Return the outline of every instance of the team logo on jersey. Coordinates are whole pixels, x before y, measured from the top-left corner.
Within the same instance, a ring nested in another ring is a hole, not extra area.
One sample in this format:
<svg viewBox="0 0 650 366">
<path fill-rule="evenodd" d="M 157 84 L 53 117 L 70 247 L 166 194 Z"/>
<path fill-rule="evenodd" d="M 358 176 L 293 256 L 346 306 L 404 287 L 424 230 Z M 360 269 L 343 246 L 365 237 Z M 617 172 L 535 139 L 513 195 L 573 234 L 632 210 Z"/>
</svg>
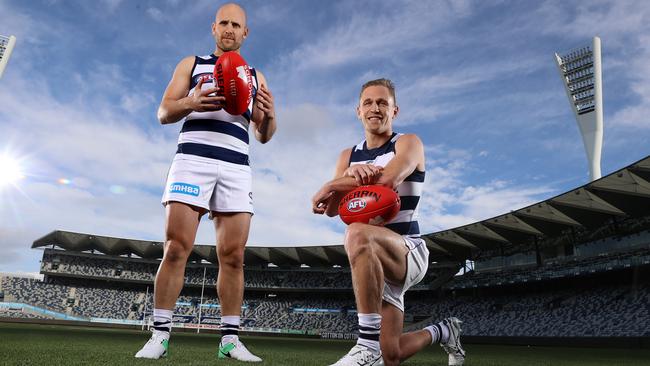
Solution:
<svg viewBox="0 0 650 366">
<path fill-rule="evenodd" d="M 212 73 L 202 73 L 194 76 L 194 84 L 198 84 L 199 81 L 202 80 L 204 84 L 207 83 L 214 83 L 214 77 Z"/>
<path fill-rule="evenodd" d="M 347 207 L 348 211 L 353 212 L 358 212 L 362 210 L 366 207 L 366 203 L 364 199 L 359 198 L 355 198 L 355 199 L 350 200 L 347 205 Z"/>
<path fill-rule="evenodd" d="M 170 185 L 169 192 L 171 193 L 175 193 L 184 194 L 196 197 L 198 197 L 198 196 L 200 192 L 200 187 L 195 185 L 184 183 L 175 182 Z"/>
</svg>

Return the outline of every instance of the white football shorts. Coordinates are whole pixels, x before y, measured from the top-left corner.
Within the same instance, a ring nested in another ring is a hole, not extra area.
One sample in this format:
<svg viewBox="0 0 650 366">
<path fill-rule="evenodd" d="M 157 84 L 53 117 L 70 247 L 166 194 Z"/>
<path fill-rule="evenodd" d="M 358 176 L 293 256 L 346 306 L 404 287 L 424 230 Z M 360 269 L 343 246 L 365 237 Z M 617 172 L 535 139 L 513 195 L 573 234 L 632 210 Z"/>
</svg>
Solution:
<svg viewBox="0 0 650 366">
<path fill-rule="evenodd" d="M 404 295 L 408 289 L 419 283 L 424 277 L 428 268 L 428 262 L 429 252 L 425 242 L 422 238 L 412 238 L 407 236 L 403 236 L 405 246 L 409 249 L 407 256 L 407 269 L 404 283 L 400 286 L 386 282 L 384 283 L 383 300 L 393 305 L 404 312 Z"/>
<path fill-rule="evenodd" d="M 175 157 L 169 170 L 166 184 L 161 203 L 165 205 L 172 200 L 203 208 L 212 212 L 247 212 L 253 214 L 252 185 L 252 176 L 250 167 L 246 165 L 241 165 L 218 161 L 208 162 Z"/>
</svg>

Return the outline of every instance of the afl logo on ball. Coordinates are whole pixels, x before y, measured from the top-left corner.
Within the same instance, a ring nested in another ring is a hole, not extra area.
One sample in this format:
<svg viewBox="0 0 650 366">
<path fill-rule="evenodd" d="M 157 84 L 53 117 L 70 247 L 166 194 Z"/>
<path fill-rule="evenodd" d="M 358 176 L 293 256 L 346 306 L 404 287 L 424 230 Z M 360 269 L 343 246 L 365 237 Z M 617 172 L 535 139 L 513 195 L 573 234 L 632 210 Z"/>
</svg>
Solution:
<svg viewBox="0 0 650 366">
<path fill-rule="evenodd" d="M 357 198 L 350 200 L 347 205 L 347 207 L 348 211 L 353 212 L 358 212 L 362 210 L 366 207 L 366 201 L 360 198 Z"/>
</svg>

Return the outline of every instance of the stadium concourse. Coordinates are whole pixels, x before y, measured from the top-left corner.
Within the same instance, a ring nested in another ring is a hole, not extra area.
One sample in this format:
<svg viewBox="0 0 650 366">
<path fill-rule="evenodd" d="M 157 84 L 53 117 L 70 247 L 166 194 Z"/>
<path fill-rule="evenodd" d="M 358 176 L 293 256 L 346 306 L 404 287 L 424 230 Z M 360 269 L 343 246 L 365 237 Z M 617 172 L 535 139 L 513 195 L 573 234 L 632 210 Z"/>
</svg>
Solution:
<svg viewBox="0 0 650 366">
<path fill-rule="evenodd" d="M 581 344 L 597 344 L 604 339 L 611 344 L 647 347 L 650 337 L 650 170 L 650 156 L 593 182 L 539 203 L 489 219 L 452 229 L 425 235 L 430 252 L 430 269 L 423 282 L 407 294 L 406 326 L 415 328 L 440 317 L 456 316 L 464 320 L 464 333 L 468 342 L 516 341 L 525 338 L 527 343 L 547 344 L 550 339 L 566 346 L 579 339 Z M 142 326 L 149 321 L 152 305 L 152 284 L 162 253 L 162 243 L 109 237 L 61 231 L 55 231 L 35 241 L 31 248 L 43 248 L 40 280 L 4 274 L 0 280 L 0 314 L 6 319 L 20 318 L 36 322 L 42 319 Z M 248 247 L 245 253 L 245 302 L 242 315 L 244 329 L 253 332 L 292 334 L 328 338 L 355 338 L 356 314 L 347 259 L 342 245 L 310 247 Z M 196 245 L 186 269 L 185 287 L 174 311 L 175 328 L 210 329 L 219 324 L 220 308 L 214 289 L 217 263 L 214 246 Z"/>
</svg>

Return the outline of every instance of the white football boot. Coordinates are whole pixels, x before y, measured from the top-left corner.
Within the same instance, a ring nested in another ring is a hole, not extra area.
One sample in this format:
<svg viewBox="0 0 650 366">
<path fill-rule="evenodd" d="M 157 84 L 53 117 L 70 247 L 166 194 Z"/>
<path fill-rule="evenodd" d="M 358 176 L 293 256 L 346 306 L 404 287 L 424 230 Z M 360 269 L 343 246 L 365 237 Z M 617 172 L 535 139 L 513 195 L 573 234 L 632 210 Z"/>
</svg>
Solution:
<svg viewBox="0 0 650 366">
<path fill-rule="evenodd" d="M 231 342 L 225 343 L 220 343 L 218 353 L 218 359 L 226 358 L 230 358 L 241 361 L 248 362 L 261 362 L 262 359 L 254 355 L 246 348 L 242 342 L 237 339 L 236 343 Z"/>
<path fill-rule="evenodd" d="M 443 323 L 449 328 L 449 337 L 447 342 L 439 344 L 448 354 L 448 364 L 451 366 L 458 366 L 463 365 L 465 358 L 465 352 L 460 341 L 461 327 L 462 321 L 454 317 L 443 319 Z"/>
<path fill-rule="evenodd" d="M 136 353 L 135 358 L 158 359 L 161 357 L 165 357 L 167 354 L 169 339 L 169 335 L 162 332 L 156 331 L 154 330 L 152 335 L 148 342 L 143 346 L 143 348 Z"/>
<path fill-rule="evenodd" d="M 355 345 L 349 352 L 338 361 L 330 366 L 383 366 L 384 364 L 383 359 L 381 353 L 376 353 L 368 348 L 361 345 Z"/>
</svg>

